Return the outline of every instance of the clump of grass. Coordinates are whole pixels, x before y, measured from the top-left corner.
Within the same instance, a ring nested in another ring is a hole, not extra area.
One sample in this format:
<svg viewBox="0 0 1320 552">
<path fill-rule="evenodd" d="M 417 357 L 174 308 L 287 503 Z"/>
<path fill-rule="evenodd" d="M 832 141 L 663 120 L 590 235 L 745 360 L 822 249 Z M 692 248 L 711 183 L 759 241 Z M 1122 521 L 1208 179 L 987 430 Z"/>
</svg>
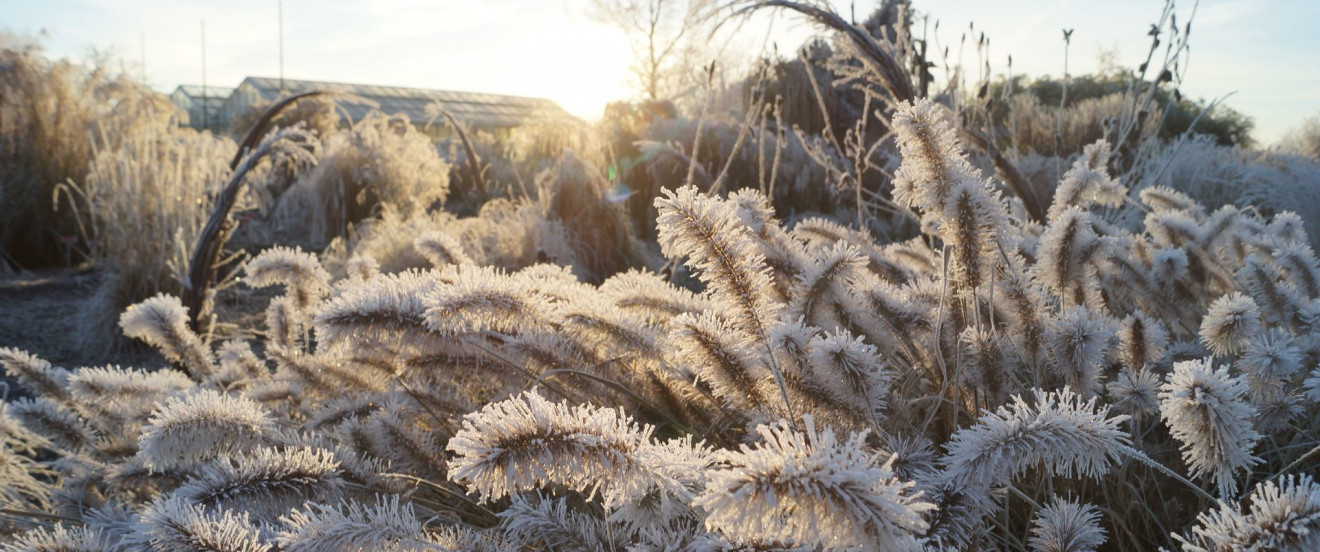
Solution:
<svg viewBox="0 0 1320 552">
<path fill-rule="evenodd" d="M 211 213 L 211 198 L 229 177 L 228 159 L 235 147 L 233 141 L 166 124 L 130 133 L 118 148 L 96 151 L 83 185 L 71 184 L 63 188 L 67 208 L 79 214 L 79 229 L 88 248 L 88 255 L 106 269 L 90 307 L 84 310 L 80 334 L 84 347 L 92 348 L 114 343 L 113 322 L 119 312 L 132 303 L 160 292 L 179 293 L 186 278 L 191 249 Z M 143 106 L 143 118 L 156 117 L 159 106 Z"/>
<path fill-rule="evenodd" d="M 30 267 L 65 264 L 85 258 L 87 241 L 77 242 L 76 215 L 66 209 L 56 212 L 55 189 L 68 182 L 82 184 L 99 153 L 119 149 L 125 141 L 132 140 L 134 128 L 165 128 L 177 121 L 177 115 L 168 100 L 102 65 L 86 67 L 67 60 L 48 60 L 37 40 L 0 32 L 0 97 L 0 251 L 0 265 Z"/>
</svg>

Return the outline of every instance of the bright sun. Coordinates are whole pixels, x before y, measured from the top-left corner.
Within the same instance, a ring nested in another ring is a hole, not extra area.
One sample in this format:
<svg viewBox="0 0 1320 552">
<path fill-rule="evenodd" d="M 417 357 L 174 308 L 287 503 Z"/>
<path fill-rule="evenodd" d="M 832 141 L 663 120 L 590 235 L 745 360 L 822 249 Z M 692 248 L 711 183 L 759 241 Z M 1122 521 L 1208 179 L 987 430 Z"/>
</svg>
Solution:
<svg viewBox="0 0 1320 552">
<path fill-rule="evenodd" d="M 542 27 L 531 36 L 520 37 L 519 41 L 527 45 L 526 56 L 518 62 L 519 70 L 509 75 L 508 90 L 524 95 L 551 99 L 573 115 L 588 120 L 599 119 L 607 102 L 630 98 L 633 94 L 628 84 L 631 55 L 627 39 L 615 29 L 578 18 L 572 18 L 560 25 Z"/>
</svg>

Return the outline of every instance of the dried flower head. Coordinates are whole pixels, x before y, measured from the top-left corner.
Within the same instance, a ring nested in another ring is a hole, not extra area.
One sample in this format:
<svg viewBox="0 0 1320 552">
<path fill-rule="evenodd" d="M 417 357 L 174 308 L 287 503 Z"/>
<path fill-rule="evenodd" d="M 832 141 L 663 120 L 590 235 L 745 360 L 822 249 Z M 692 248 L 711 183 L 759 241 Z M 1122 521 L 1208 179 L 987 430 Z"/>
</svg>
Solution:
<svg viewBox="0 0 1320 552">
<path fill-rule="evenodd" d="M 692 185 L 675 190 L 664 190 L 654 203 L 660 215 L 657 220 L 658 239 L 664 255 L 674 258 L 688 257 L 688 263 L 710 288 L 717 307 L 728 312 L 739 327 L 750 335 L 762 337 L 770 322 L 777 318 L 779 307 L 765 291 L 774 287 L 763 255 L 759 253 L 752 233 L 729 204 L 701 193 Z"/>
<path fill-rule="evenodd" d="M 447 449 L 457 455 L 449 462 L 449 479 L 467 484 L 485 500 L 501 498 L 515 492 L 532 490 L 547 485 L 559 485 L 593 495 L 599 491 L 610 509 L 637 500 L 657 490 L 682 497 L 689 491 L 678 476 L 654 463 L 676 458 L 673 454 L 654 454 L 650 437 L 655 428 L 639 425 L 614 409 L 551 403 L 533 391 L 507 400 L 489 404 L 477 412 L 464 416 L 463 427 L 449 442 Z"/>
<path fill-rule="evenodd" d="M 22 350 L 10 348 L 0 348 L 0 366 L 8 376 L 14 378 L 25 387 L 49 399 L 62 401 L 68 400 L 69 396 L 66 387 L 69 374 L 67 370 L 53 366 L 48 362 Z"/>
<path fill-rule="evenodd" d="M 1120 363 L 1125 367 L 1135 370 L 1147 365 L 1153 365 L 1162 358 L 1169 341 L 1167 332 L 1160 321 L 1141 312 L 1137 312 L 1127 316 L 1119 325 L 1118 334 L 1118 348 L 1117 355 Z"/>
<path fill-rule="evenodd" d="M 1301 368 L 1302 354 L 1293 337 L 1286 332 L 1278 329 L 1269 330 L 1252 335 L 1237 366 L 1252 380 L 1263 383 L 1288 379 Z"/>
<path fill-rule="evenodd" d="M 874 416 L 888 405 L 890 374 L 877 354 L 875 347 L 844 331 L 814 337 L 809 344 L 808 365 L 815 380 L 842 402 L 869 416 Z"/>
<path fill-rule="evenodd" d="M 260 530 L 249 521 L 247 514 L 241 514 L 231 511 L 209 512 L 200 505 L 190 503 L 188 499 L 174 496 L 155 501 L 142 513 L 138 531 L 125 543 L 136 549 L 154 552 L 195 552 L 201 550 L 223 552 L 270 552 L 274 547 L 263 538 Z"/>
<path fill-rule="evenodd" d="M 423 529 L 422 522 L 418 519 L 410 502 L 401 502 L 398 496 L 385 497 L 377 495 L 374 504 L 368 505 L 350 501 L 338 506 L 312 504 L 303 509 L 297 509 L 280 519 L 284 527 L 275 539 L 284 552 L 355 551 L 403 552 L 435 549 L 429 535 Z"/>
<path fill-rule="evenodd" d="M 464 250 L 462 244 L 455 238 L 449 234 L 440 231 L 432 230 L 422 234 L 413 243 L 414 247 L 435 267 L 443 267 L 447 265 L 453 265 L 474 264 L 472 260 Z"/>
<path fill-rule="evenodd" d="M 1106 386 L 1110 400 L 1116 409 L 1136 419 L 1141 419 L 1148 415 L 1156 413 L 1158 409 L 1159 375 L 1152 370 L 1146 368 L 1132 369 L 1125 366 L 1118 374 L 1116 378 Z"/>
<path fill-rule="evenodd" d="M 1050 349 L 1051 366 L 1061 375 L 1065 383 L 1085 397 L 1098 393 L 1101 387 L 1099 379 L 1104 358 L 1114 334 L 1111 321 L 1107 318 L 1088 309 L 1084 306 L 1076 306 L 1063 311 L 1058 318 L 1049 321 L 1046 334 Z"/>
</svg>

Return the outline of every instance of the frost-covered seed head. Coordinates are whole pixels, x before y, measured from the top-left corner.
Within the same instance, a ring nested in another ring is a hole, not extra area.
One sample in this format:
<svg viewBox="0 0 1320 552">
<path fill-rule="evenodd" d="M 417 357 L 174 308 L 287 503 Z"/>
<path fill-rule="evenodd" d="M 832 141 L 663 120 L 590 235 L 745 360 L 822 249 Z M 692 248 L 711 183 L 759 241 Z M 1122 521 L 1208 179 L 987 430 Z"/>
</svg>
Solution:
<svg viewBox="0 0 1320 552">
<path fill-rule="evenodd" d="M 129 538 L 127 543 L 137 549 L 159 552 L 195 552 L 200 550 L 223 552 L 269 552 L 274 548 L 263 538 L 260 530 L 250 522 L 246 513 L 241 514 L 233 511 L 209 512 L 204 508 L 178 496 L 173 496 L 152 502 L 142 514 L 137 532 Z"/>
<path fill-rule="evenodd" d="M 912 490 L 913 484 L 895 479 L 888 464 L 881 464 L 863 445 L 865 433 L 855 434 L 846 441 L 839 441 L 831 430 L 817 431 L 810 417 L 806 417 L 806 433 L 793 430 L 785 421 L 755 429 L 762 441 L 754 446 L 744 445 L 737 451 L 728 451 L 721 455 L 728 468 L 709 472 L 705 493 L 694 502 L 708 513 L 705 525 L 737 541 L 775 541 L 804 546 L 841 547 L 857 546 L 877 550 L 920 550 L 914 537 L 928 527 L 921 514 L 935 507 Z"/>
<path fill-rule="evenodd" d="M 1198 515 L 1197 524 L 1188 535 L 1175 535 L 1184 552 L 1215 552 L 1231 550 L 1274 551 L 1307 551 L 1320 549 L 1320 487 L 1310 475 L 1288 475 L 1281 476 L 1277 481 L 1264 481 L 1249 494 L 1250 507 L 1242 513 L 1238 505 L 1221 503 L 1216 508 Z"/>
<path fill-rule="evenodd" d="M 280 246 L 265 250 L 248 262 L 244 269 L 246 283 L 251 287 L 260 288 L 275 285 L 284 285 L 297 310 L 301 311 L 311 308 L 330 290 L 331 276 L 322 266 L 314 254 Z"/>
<path fill-rule="evenodd" d="M 1252 335 L 1237 366 L 1251 379 L 1263 382 L 1283 380 L 1292 376 L 1301 368 L 1302 354 L 1291 335 L 1278 329 Z"/>
<path fill-rule="evenodd" d="M 14 540 L 0 545 L 0 551 L 7 552 L 95 552 L 112 549 L 99 532 L 83 527 L 68 528 L 62 523 L 56 523 L 52 528 L 38 527 L 23 533 L 8 536 Z"/>
<path fill-rule="evenodd" d="M 638 314 L 655 324 L 665 325 L 676 316 L 686 313 L 697 313 L 708 307 L 705 301 L 690 291 L 674 286 L 654 273 L 630 270 L 611 277 L 601 284 L 599 291 L 605 298 L 617 308 Z"/>
<path fill-rule="evenodd" d="M 8 404 L 8 412 L 26 428 L 47 439 L 52 443 L 69 451 L 78 451 L 94 444 L 95 434 L 87 421 L 72 410 L 59 403 L 41 397 L 34 399 L 20 399 Z"/>
<path fill-rule="evenodd" d="M 1047 216 L 1049 220 L 1056 220 L 1070 205 L 1085 209 L 1093 204 L 1116 207 L 1121 205 L 1127 194 L 1127 188 L 1110 176 L 1106 167 L 1110 153 L 1110 146 L 1106 140 L 1102 139 L 1085 147 L 1082 154 L 1065 174 L 1056 189 Z"/>
<path fill-rule="evenodd" d="M 53 366 L 48 362 L 24 351 L 12 348 L 0 347 L 0 366 L 6 375 L 16 379 L 19 383 L 37 393 L 53 400 L 65 400 L 69 399 L 66 387 L 69 374 L 67 370 Z"/>
<path fill-rule="evenodd" d="M 1050 474 L 1088 476 L 1098 478 L 1116 464 L 1124 447 L 1128 446 L 1129 436 L 1118 427 L 1128 416 L 1109 417 L 1109 406 L 1097 406 L 1097 398 L 1083 400 L 1081 396 L 1066 388 L 1059 393 L 1036 390 L 1034 404 L 1029 404 L 1019 396 L 1014 396 L 1011 404 L 981 417 L 974 426 L 957 431 L 946 445 L 945 472 L 954 484 L 983 488 L 1005 484 L 1031 467 L 1040 467 Z"/>
<path fill-rule="evenodd" d="M 592 495 L 599 491 L 610 508 L 637 500 L 657 490 L 682 497 L 688 493 L 680 478 L 662 464 L 696 467 L 708 461 L 702 448 L 688 444 L 691 449 L 683 454 L 656 452 L 650 438 L 654 428 L 638 425 L 630 418 L 613 409 L 551 403 L 533 391 L 507 400 L 490 404 L 464 418 L 463 427 L 449 442 L 447 449 L 457 455 L 448 463 L 449 479 L 464 483 L 486 500 L 498 499 L 516 492 L 532 490 L 547 485 L 559 485 Z"/>
<path fill-rule="evenodd" d="M 885 407 L 888 400 L 890 375 L 876 352 L 875 347 L 844 331 L 813 338 L 809 344 L 808 362 L 814 379 L 841 401 L 872 417 Z"/>
<path fill-rule="evenodd" d="M 202 390 L 194 394 L 168 399 L 156 409 L 139 437 L 139 454 L 148 468 L 165 468 L 188 467 L 198 462 L 221 455 L 244 451 L 263 442 L 274 430 L 273 422 L 263 407 L 248 398 L 220 394 L 212 390 Z"/>
<path fill-rule="evenodd" d="M 968 161 L 959 143 L 956 131 L 949 121 L 947 109 L 935 102 L 922 99 L 913 104 L 901 103 L 894 115 L 893 126 L 903 160 L 894 177 L 894 199 L 898 204 L 937 212 L 942 211 L 954 186 L 960 182 L 981 180 L 979 171 Z"/>
<path fill-rule="evenodd" d="M 708 286 L 718 309 L 728 312 L 739 328 L 753 336 L 761 336 L 771 321 L 777 318 L 780 307 L 766 291 L 774 288 L 768 267 L 751 230 L 743 222 L 734 208 L 728 203 L 701 193 L 694 186 L 686 186 L 675 191 L 666 189 L 656 200 L 658 241 L 664 254 L 672 258 L 688 257 L 688 264 Z"/>
<path fill-rule="evenodd" d="M 1196 201 L 1184 193 L 1165 186 L 1154 186 L 1143 189 L 1140 194 L 1141 201 L 1156 211 L 1178 211 L 1191 210 L 1198 207 Z"/>
<path fill-rule="evenodd" d="M 349 283 L 334 297 L 321 306 L 314 322 L 318 338 L 331 343 L 354 339 L 395 339 L 408 333 L 429 331 L 426 321 L 426 305 L 423 298 L 440 283 L 435 273 L 408 271 L 402 273 Z"/>
<path fill-rule="evenodd" d="M 1118 359 L 1123 366 L 1135 370 L 1147 365 L 1153 365 L 1161 359 L 1168 344 L 1168 333 L 1160 321 L 1141 312 L 1136 312 L 1123 319 L 1118 330 Z"/>
<path fill-rule="evenodd" d="M 1099 525 L 1100 513 L 1094 506 L 1063 498 L 1056 495 L 1049 505 L 1037 512 L 1028 542 L 1034 552 L 1095 552 L 1106 540 L 1106 531 Z"/>
<path fill-rule="evenodd" d="M 343 482 L 340 476 L 339 463 L 329 450 L 307 447 L 293 447 L 282 449 L 258 447 L 251 451 L 233 456 L 222 456 L 201 466 L 200 474 L 177 489 L 173 495 L 185 501 L 209 509 L 226 509 L 246 511 L 259 518 L 273 519 L 311 500 L 333 500 L 339 496 Z"/>
<path fill-rule="evenodd" d="M 1250 425 L 1256 411 L 1246 401 L 1247 386 L 1243 378 L 1230 376 L 1227 366 L 1215 369 L 1210 358 L 1202 360 L 1178 362 L 1160 392 L 1160 412 L 1171 433 L 1181 444 L 1182 457 L 1191 469 L 1191 476 L 1211 478 L 1217 486 L 1221 497 L 1229 498 L 1236 490 L 1235 472 L 1248 470 L 1261 461 L 1251 453 L 1261 436 Z"/>
<path fill-rule="evenodd" d="M 304 508 L 294 510 L 280 520 L 284 526 L 275 539 L 284 552 L 348 551 L 353 550 L 391 552 L 417 551 L 434 549 L 428 534 L 424 530 L 410 502 L 401 502 L 398 496 L 385 497 L 377 495 L 374 504 L 366 505 L 351 500 L 339 506 L 311 504 Z"/>
<path fill-rule="evenodd" d="M 1200 340 L 1216 355 L 1224 355 L 1235 354 L 1243 350 L 1248 344 L 1250 339 L 1263 331 L 1260 310 L 1251 298 L 1241 293 L 1232 293 L 1216 299 L 1212 304 L 1200 327 Z"/>
<path fill-rule="evenodd" d="M 415 240 L 413 246 L 436 267 L 442 267 L 448 265 L 474 264 L 472 260 L 464 250 L 462 244 L 455 238 L 449 234 L 439 231 L 432 230 L 424 233 Z"/>
<path fill-rule="evenodd" d="M 707 312 L 699 315 L 683 314 L 673 321 L 669 341 L 676 349 L 675 356 L 682 364 L 690 367 L 699 377 L 710 385 L 715 394 L 725 400 L 746 410 L 756 410 L 766 406 L 768 395 L 762 384 L 770 375 L 769 371 L 759 358 L 752 339 L 726 321 Z"/>
<path fill-rule="evenodd" d="M 1158 408 L 1159 376 L 1153 370 L 1145 368 L 1133 369 L 1124 367 L 1113 381 L 1106 385 L 1110 400 L 1116 409 L 1136 419 L 1141 419 L 1156 412 Z"/>
<path fill-rule="evenodd" d="M 163 293 L 128 308 L 120 317 L 119 323 L 126 336 L 143 340 L 155 347 L 169 360 L 180 364 L 193 376 L 199 378 L 207 376 L 211 371 L 211 353 L 196 334 L 188 327 L 188 313 L 178 298 Z"/>
<path fill-rule="evenodd" d="M 422 298 L 426 308 L 424 321 L 430 330 L 442 335 L 451 336 L 490 331 L 515 334 L 543 327 L 556 318 L 556 307 L 549 297 L 525 278 L 512 277 L 496 269 L 471 265 L 457 265 L 446 272 L 453 280 L 435 286 Z"/>
<path fill-rule="evenodd" d="M 1155 281 L 1163 285 L 1170 286 L 1178 282 L 1184 281 L 1188 277 L 1189 263 L 1186 251 L 1180 248 L 1161 248 L 1155 250 L 1151 256 L 1151 271 Z"/>
<path fill-rule="evenodd" d="M 1059 372 L 1065 383 L 1084 396 L 1090 396 L 1099 392 L 1101 386 L 1099 379 L 1104 358 L 1114 334 L 1111 321 L 1102 315 L 1095 313 L 1083 306 L 1076 306 L 1063 311 L 1058 318 L 1050 321 L 1047 327 L 1047 340 L 1050 345 L 1051 365 Z"/>
</svg>

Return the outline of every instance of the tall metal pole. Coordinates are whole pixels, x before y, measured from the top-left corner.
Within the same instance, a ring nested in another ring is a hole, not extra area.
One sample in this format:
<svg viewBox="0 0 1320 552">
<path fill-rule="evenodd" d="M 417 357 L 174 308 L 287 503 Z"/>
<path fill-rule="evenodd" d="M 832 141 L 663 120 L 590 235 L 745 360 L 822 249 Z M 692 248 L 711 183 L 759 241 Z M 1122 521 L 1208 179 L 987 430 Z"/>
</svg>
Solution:
<svg viewBox="0 0 1320 552">
<path fill-rule="evenodd" d="M 206 66 L 205 23 L 204 18 L 201 22 L 201 47 L 202 69 L 202 101 L 203 123 L 203 129 L 209 129 L 209 119 L 208 96 L 206 72 Z"/>
<path fill-rule="evenodd" d="M 278 4 L 279 14 L 278 12 L 279 35 L 279 68 L 280 88 L 282 92 L 285 89 L 284 74 L 284 49 L 282 0 Z"/>
</svg>

